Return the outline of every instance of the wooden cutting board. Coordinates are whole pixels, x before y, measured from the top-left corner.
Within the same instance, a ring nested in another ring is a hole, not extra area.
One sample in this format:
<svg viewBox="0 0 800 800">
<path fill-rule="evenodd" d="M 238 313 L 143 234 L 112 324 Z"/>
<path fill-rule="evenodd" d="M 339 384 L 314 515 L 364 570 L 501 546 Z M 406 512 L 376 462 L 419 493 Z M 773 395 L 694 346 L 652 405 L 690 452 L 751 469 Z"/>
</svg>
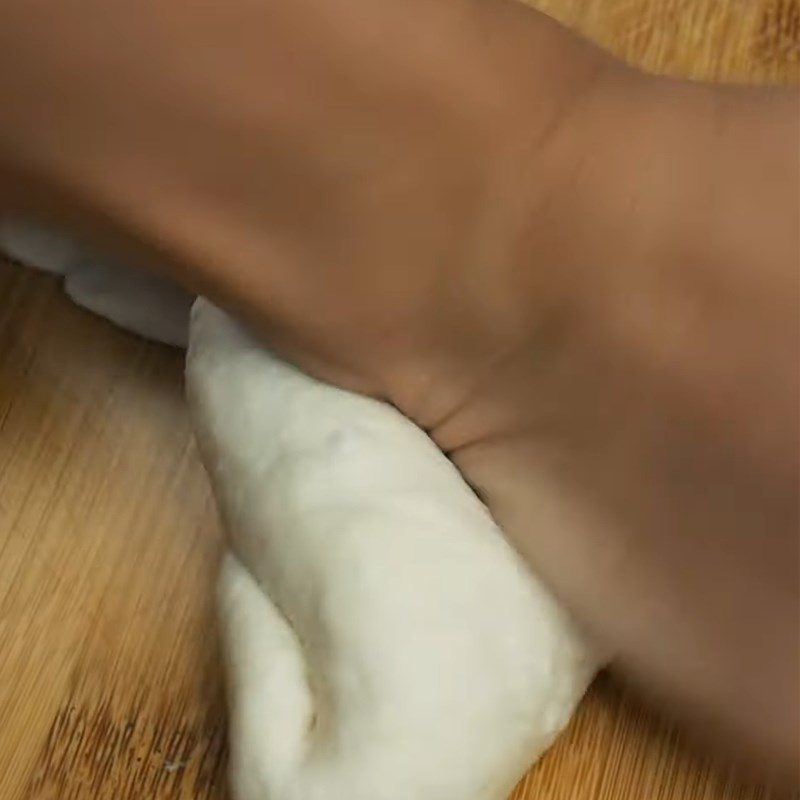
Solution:
<svg viewBox="0 0 800 800">
<path fill-rule="evenodd" d="M 69 304 L 54 279 L 0 262 L 0 770 L 0 798 L 7 800 L 225 799 L 224 713 L 212 603 L 212 585 L 221 542 L 215 514 L 192 441 L 183 404 L 180 355 L 130 337 Z M 800 49 L 800 9 L 797 0 L 540 0 L 539 6 L 630 59 L 654 69 L 750 80 L 797 80 Z M 559 744 L 521 784 L 513 800 L 780 800 L 776 791 L 738 783 L 731 771 L 689 751 L 675 732 L 602 679 Z"/>
</svg>

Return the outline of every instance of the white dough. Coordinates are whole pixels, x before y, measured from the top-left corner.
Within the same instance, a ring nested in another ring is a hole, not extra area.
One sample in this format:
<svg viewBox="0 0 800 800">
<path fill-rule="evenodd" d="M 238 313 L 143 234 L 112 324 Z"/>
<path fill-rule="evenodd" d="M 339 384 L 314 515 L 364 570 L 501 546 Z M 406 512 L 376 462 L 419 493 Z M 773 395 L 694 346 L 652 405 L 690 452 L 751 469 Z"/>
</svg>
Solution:
<svg viewBox="0 0 800 800">
<path fill-rule="evenodd" d="M 188 327 L 190 311 L 194 298 L 183 290 L 154 276 L 148 272 L 133 269 L 116 263 L 110 264 L 94 260 L 86 261 L 66 276 L 64 283 L 65 292 L 79 305 L 111 321 L 116 325 L 146 338 L 184 349 L 188 346 Z"/>
<path fill-rule="evenodd" d="M 182 289 L 146 271 L 132 268 L 119 262 L 95 257 L 69 237 L 44 226 L 12 218 L 0 219 L 0 251 L 29 266 L 64 276 L 64 290 L 76 304 L 112 322 L 122 328 L 146 338 L 181 348 L 187 347 L 189 314 L 194 298 Z"/>
<path fill-rule="evenodd" d="M 80 245 L 72 238 L 47 226 L 14 217 L 0 217 L 0 251 L 26 265 L 48 272 L 65 275 L 82 260 L 84 253 Z"/>
<path fill-rule="evenodd" d="M 456 470 L 421 430 L 388 406 L 316 382 L 269 354 L 220 311 L 201 299 L 194 308 L 187 368 L 188 392 L 200 446 L 229 536 L 230 546 L 219 577 L 218 596 L 229 686 L 232 788 L 235 800 L 506 800 L 515 783 L 564 726 L 600 663 L 566 616 L 522 562 Z M 16 223 L 0 225 L 0 248 L 26 263 L 63 274 L 67 292 L 79 304 L 136 333 L 180 346 L 186 341 L 189 295 L 138 271 L 92 258 L 68 239 L 41 227 Z"/>
<path fill-rule="evenodd" d="M 230 682 L 232 778 L 236 800 L 506 800 L 517 780 L 566 724 L 598 664 L 564 612 L 533 577 L 456 470 L 422 431 L 387 405 L 324 385 L 293 369 L 264 350 L 219 310 L 201 300 L 194 308 L 187 365 L 188 393 L 200 445 L 230 538 L 231 550 L 220 577 L 219 595 Z"/>
</svg>

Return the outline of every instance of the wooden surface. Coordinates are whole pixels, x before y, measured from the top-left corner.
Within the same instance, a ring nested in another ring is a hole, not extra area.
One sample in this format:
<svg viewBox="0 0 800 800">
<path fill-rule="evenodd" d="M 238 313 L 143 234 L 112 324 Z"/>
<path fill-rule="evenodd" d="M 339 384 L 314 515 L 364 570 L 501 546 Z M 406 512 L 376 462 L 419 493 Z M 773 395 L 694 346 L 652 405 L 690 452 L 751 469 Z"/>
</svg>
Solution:
<svg viewBox="0 0 800 800">
<path fill-rule="evenodd" d="M 212 583 L 221 541 L 213 508 L 193 446 L 181 395 L 181 364 L 178 354 L 134 339 L 68 304 L 53 279 L 0 263 L 0 744 L 0 797 L 4 800 L 125 800 L 129 798 L 224 798 L 224 718 L 212 604 Z M 656 69 L 704 76 L 753 80 L 797 79 L 800 14 L 797 0 L 539 0 L 539 5 L 630 59 Z M 764 787 L 741 785 L 726 771 L 689 752 L 674 733 L 602 680 L 591 692 L 568 733 L 516 791 L 513 800 L 778 800 L 778 794 Z"/>
<path fill-rule="evenodd" d="M 709 79 L 742 82 L 794 82 L 800 79 L 800 0 L 527 0 L 531 4 L 559 19 L 631 62 L 653 71 Z"/>
</svg>

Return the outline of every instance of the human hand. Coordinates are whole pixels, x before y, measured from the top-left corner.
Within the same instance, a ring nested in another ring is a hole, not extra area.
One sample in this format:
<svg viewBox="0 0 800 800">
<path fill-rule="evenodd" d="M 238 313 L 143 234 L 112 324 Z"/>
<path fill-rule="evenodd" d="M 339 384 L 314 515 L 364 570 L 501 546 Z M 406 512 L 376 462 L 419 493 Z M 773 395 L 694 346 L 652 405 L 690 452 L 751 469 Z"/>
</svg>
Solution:
<svg viewBox="0 0 800 800">
<path fill-rule="evenodd" d="M 226 301 L 266 333 L 272 343 L 324 376 L 391 397 L 417 416 L 416 401 L 403 397 L 423 365 L 441 381 L 456 350 L 496 351 L 498 321 L 529 312 L 520 302 L 517 268 L 532 215 L 555 194 L 558 171 L 567 172 L 576 156 L 561 147 L 560 124 L 591 91 L 611 61 L 540 15 L 507 0 L 378 1 L 237 2 L 213 6 L 175 1 L 148 8 L 87 1 L 79 3 L 8 3 L 3 10 L 4 52 L 21 60 L 38 45 L 37 62 L 4 74 L 2 96 L 13 117 L 5 129 L 7 163 L 27 171 L 29 197 L 34 185 L 42 186 L 41 203 L 55 203 L 54 186 L 64 185 L 86 205 L 60 208 L 96 234 L 118 234 L 178 268 L 188 283 Z M 66 91 L 53 91 L 53 74 L 59 75 Z"/>
<path fill-rule="evenodd" d="M 778 553 L 790 554 L 793 507 L 791 347 L 793 305 L 784 279 L 757 282 L 717 267 L 734 253 L 763 254 L 726 241 L 720 251 L 685 247 L 685 230 L 714 230 L 696 197 L 719 177 L 705 167 L 713 105 L 706 91 L 640 77 L 512 0 L 319 0 L 140 4 L 11 0 L 0 10 L 0 99 L 8 113 L 0 141 L 6 195 L 164 265 L 183 282 L 238 311 L 277 349 L 320 377 L 388 399 L 427 430 L 472 482 L 521 551 L 586 625 L 643 681 L 750 740 L 786 743 L 792 734 L 785 712 L 792 647 L 790 620 L 776 622 L 752 668 L 722 672 L 760 637 L 764 618 L 791 602 L 792 558 L 759 559 L 758 529 L 780 531 Z M 696 317 L 659 301 L 693 296 L 698 284 L 711 298 Z M 762 604 L 725 594 L 729 583 L 769 585 Z M 731 569 L 722 569 L 716 556 L 731 544 Z M 764 197 L 735 183 L 729 197 Z M 735 355 L 750 346 L 754 355 L 743 370 Z M 775 688 L 755 727 L 765 686 Z M 703 280 L 682 269 L 687 252 Z M 714 411 L 735 395 L 729 416 Z"/>
</svg>

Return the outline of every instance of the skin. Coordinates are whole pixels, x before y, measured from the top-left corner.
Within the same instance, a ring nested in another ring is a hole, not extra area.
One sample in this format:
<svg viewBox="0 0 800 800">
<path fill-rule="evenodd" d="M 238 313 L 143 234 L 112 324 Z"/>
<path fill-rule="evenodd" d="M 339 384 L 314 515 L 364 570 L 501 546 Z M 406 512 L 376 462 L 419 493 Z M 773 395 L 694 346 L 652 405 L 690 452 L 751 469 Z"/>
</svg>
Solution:
<svg viewBox="0 0 800 800">
<path fill-rule="evenodd" d="M 424 427 L 480 493 L 522 554 L 612 654 L 620 670 L 700 729 L 791 776 L 797 764 L 799 691 L 798 454 L 800 107 L 796 90 L 719 88 L 654 78 L 629 69 L 534 12 L 508 0 L 234 0 L 228 3 L 7 0 L 0 6 L 0 204 L 71 224 L 105 246 L 125 248 L 241 314 L 276 349 L 319 377 L 387 399 Z"/>
</svg>

